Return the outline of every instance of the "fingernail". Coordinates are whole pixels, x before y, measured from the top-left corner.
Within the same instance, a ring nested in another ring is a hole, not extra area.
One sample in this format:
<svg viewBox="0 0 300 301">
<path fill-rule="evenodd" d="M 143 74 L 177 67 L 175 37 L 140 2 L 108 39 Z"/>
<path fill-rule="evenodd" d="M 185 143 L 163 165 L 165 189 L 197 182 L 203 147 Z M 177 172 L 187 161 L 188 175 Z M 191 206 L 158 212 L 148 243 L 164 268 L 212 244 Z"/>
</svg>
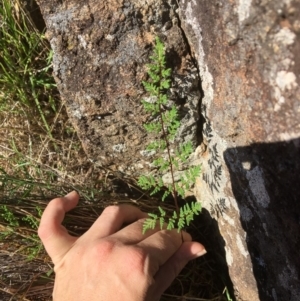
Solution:
<svg viewBox="0 0 300 301">
<path fill-rule="evenodd" d="M 204 255 L 207 253 L 206 249 L 203 248 L 202 250 L 192 256 L 190 259 L 191 260 L 195 259 Z"/>
<path fill-rule="evenodd" d="M 206 249 L 203 249 L 203 250 L 199 252 L 196 254 L 195 253 L 195 258 L 197 258 L 206 254 L 207 253 Z"/>
</svg>

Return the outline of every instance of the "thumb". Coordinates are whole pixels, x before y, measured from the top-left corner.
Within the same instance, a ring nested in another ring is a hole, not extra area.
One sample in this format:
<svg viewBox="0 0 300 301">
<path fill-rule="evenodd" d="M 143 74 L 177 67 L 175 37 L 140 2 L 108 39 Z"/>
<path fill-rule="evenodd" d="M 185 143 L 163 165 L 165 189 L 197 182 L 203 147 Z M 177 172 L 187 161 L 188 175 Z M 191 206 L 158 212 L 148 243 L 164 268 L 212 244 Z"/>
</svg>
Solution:
<svg viewBox="0 0 300 301">
<path fill-rule="evenodd" d="M 50 202 L 43 213 L 38 231 L 38 234 L 44 245 L 47 252 L 51 258 L 54 264 L 56 264 L 60 257 L 64 255 L 71 247 L 78 238 L 69 235 L 65 227 L 61 225 L 64 218 L 66 212 L 74 208 L 77 204 L 79 200 L 79 195 L 74 191 L 64 197 L 55 199 Z"/>
<path fill-rule="evenodd" d="M 171 284 L 181 271 L 187 263 L 191 260 L 201 256 L 207 253 L 203 245 L 199 243 L 195 242 L 183 242 L 181 246 L 165 264 L 161 266 L 154 278 L 155 280 L 155 286 L 154 291 L 158 301 L 159 298 L 163 293 Z"/>
</svg>

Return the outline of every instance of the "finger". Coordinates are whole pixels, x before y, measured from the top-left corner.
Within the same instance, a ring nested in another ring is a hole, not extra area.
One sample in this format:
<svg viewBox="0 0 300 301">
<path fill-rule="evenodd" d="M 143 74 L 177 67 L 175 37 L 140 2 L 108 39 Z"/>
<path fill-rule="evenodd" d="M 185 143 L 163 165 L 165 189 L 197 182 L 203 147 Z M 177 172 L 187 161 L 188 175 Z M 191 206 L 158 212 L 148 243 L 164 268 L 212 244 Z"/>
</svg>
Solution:
<svg viewBox="0 0 300 301">
<path fill-rule="evenodd" d="M 154 278 L 155 280 L 155 284 L 153 288 L 154 293 L 157 297 L 152 300 L 158 300 L 165 290 L 170 286 L 173 281 L 179 274 L 186 264 L 191 260 L 206 254 L 206 250 L 202 244 L 195 242 L 184 242 L 172 257 L 162 266 L 160 268 Z"/>
<path fill-rule="evenodd" d="M 136 207 L 128 205 L 120 205 L 118 206 L 110 206 L 105 209 L 86 234 L 86 236 L 93 237 L 102 238 L 113 234 L 121 229 L 124 224 L 132 223 L 140 219 L 147 217 L 147 214 L 143 212 Z"/>
<path fill-rule="evenodd" d="M 165 230 L 159 231 L 137 244 L 137 246 L 141 247 L 148 254 L 149 258 L 149 265 L 148 270 L 151 276 L 154 276 L 162 265 L 179 249 L 182 244 L 182 239 L 183 237 L 183 241 L 192 241 L 191 236 L 187 233 L 183 231 L 181 237 L 181 233 L 178 233 L 176 229 L 172 230 Z"/>
<path fill-rule="evenodd" d="M 125 244 L 136 244 L 140 242 L 150 236 L 161 230 L 160 225 L 161 224 L 157 223 L 154 229 L 151 229 L 147 230 L 145 234 L 143 234 L 143 225 L 146 219 L 147 218 L 142 218 L 144 219 L 140 219 L 133 223 L 125 227 L 114 234 L 111 237 Z"/>
<path fill-rule="evenodd" d="M 47 252 L 55 264 L 56 259 L 66 253 L 77 239 L 69 235 L 65 227 L 61 225 L 65 215 L 65 213 L 74 208 L 77 204 L 79 200 L 79 195 L 74 191 L 64 197 L 55 199 L 50 202 L 43 213 L 38 231 L 38 234 L 44 245 Z"/>
</svg>

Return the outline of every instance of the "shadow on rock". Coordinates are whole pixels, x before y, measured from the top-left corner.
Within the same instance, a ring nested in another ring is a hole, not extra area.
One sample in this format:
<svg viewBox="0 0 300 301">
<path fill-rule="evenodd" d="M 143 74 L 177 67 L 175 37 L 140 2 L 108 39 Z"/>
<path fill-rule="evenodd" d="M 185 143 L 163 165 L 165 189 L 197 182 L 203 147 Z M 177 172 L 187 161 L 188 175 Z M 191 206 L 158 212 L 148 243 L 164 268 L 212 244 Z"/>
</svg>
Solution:
<svg viewBox="0 0 300 301">
<path fill-rule="evenodd" d="M 299 284 L 300 258 L 299 254 L 300 244 L 300 145 L 300 139 L 296 139 L 286 142 L 253 144 L 249 146 L 226 149 L 224 157 L 230 173 L 233 193 L 239 207 L 242 225 L 247 235 L 246 241 L 251 258 L 255 278 L 257 282 L 260 298 L 265 301 L 272 300 L 300 300 L 300 288 Z"/>
</svg>

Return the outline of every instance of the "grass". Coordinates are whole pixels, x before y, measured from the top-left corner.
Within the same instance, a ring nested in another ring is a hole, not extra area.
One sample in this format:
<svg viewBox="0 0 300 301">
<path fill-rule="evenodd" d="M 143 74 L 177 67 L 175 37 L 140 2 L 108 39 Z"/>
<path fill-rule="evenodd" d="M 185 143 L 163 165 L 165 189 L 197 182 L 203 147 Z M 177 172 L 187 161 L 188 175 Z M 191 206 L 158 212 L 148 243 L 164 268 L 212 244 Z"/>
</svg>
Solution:
<svg viewBox="0 0 300 301">
<path fill-rule="evenodd" d="M 0 7 L 0 266 L 0 300 L 51 300 L 54 276 L 51 262 L 40 242 L 36 232 L 41 214 L 50 199 L 63 195 L 75 189 L 81 194 L 80 205 L 66 216 L 65 224 L 72 235 L 80 235 L 86 231 L 107 205 L 126 202 L 139 206 L 143 211 L 152 212 L 158 205 L 158 200 L 151 198 L 140 200 L 141 194 L 127 181 L 117 178 L 108 171 L 96 169 L 85 154 L 78 138 L 69 120 L 63 103 L 60 98 L 53 78 L 51 65 L 52 53 L 44 34 L 37 30 L 31 17 L 35 12 L 21 5 L 26 1 L 10 0 L 2 0 Z M 223 283 L 215 284 L 212 275 L 213 261 L 200 258 L 190 264 L 163 296 L 162 300 L 226 300 Z M 194 226 L 195 237 L 201 234 L 205 229 Z"/>
<path fill-rule="evenodd" d="M 84 153 L 79 140 L 69 121 L 63 104 L 60 98 L 53 78 L 51 65 L 52 55 L 49 45 L 43 34 L 37 30 L 27 10 L 21 4 L 25 2 L 14 0 L 3 0 L 0 5 L 0 132 L 0 260 L 1 264 L 0 281 L 0 300 L 32 300 L 36 298 L 43 300 L 49 299 L 53 284 L 52 266 L 38 238 L 36 233 L 41 213 L 49 200 L 57 196 L 65 194 L 74 189 L 78 190 L 86 203 L 98 198 L 102 193 L 105 174 L 101 171 L 95 172 L 92 165 Z M 98 216 L 96 203 L 91 210 L 88 203 L 84 208 L 79 209 L 78 225 L 72 225 L 73 218 L 69 216 L 69 225 L 80 232 L 85 226 L 90 218 L 90 224 Z M 86 215 L 86 207 L 91 211 Z"/>
<path fill-rule="evenodd" d="M 1 19 L 0 44 L 1 53 L 0 64 L 1 75 L 0 82 L 2 88 L 1 103 L 1 109 L 6 111 L 10 108 L 13 108 L 11 113 L 18 113 L 21 105 L 23 114 L 32 117 L 33 107 L 38 114 L 38 118 L 33 121 L 39 123 L 51 138 L 53 138 L 47 119 L 46 115 L 53 114 L 56 110 L 55 100 L 49 92 L 56 86 L 49 71 L 51 67 L 52 52 L 50 51 L 44 36 L 37 31 L 28 15 L 24 11 L 19 1 L 3 0 L 0 10 Z M 16 106 L 12 106 L 13 101 Z"/>
</svg>

